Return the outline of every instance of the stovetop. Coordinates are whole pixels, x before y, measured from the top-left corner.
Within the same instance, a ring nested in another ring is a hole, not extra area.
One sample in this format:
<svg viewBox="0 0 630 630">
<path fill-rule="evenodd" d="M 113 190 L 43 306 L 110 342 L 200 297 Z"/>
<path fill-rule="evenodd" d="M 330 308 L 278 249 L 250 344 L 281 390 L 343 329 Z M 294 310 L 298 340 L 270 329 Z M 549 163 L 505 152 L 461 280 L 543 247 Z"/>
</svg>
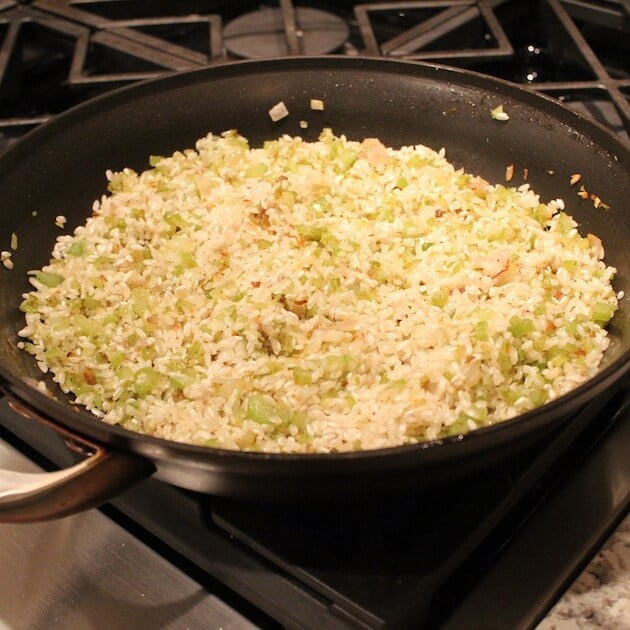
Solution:
<svg viewBox="0 0 630 630">
<path fill-rule="evenodd" d="M 466 480 L 421 495 L 375 500 L 371 503 L 307 507 L 250 503 L 197 495 L 149 479 L 103 508 L 105 515 L 257 625 L 300 627 L 528 627 L 536 623 L 627 510 L 630 499 L 627 453 L 630 425 L 627 390 L 595 399 L 540 446 Z M 443 0 L 369 3 L 343 2 L 239 2 L 199 0 L 38 0 L 27 2 L 0 0 L 0 151 L 39 124 L 74 105 L 119 86 L 171 72 L 225 63 L 244 57 L 310 54 L 369 55 L 446 63 L 494 75 L 558 98 L 585 115 L 591 116 L 627 140 L 630 132 L 629 2 L 576 0 Z M 73 456 L 48 430 L 22 421 L 0 400 L 0 438 L 46 468 L 69 464 Z"/>
<path fill-rule="evenodd" d="M 0 0 L 0 136 L 4 146 L 45 120 L 71 106 L 116 87 L 169 72 L 202 67 L 245 57 L 310 54 L 368 55 L 446 63 L 494 75 L 554 96 L 582 113 L 591 116 L 627 138 L 630 128 L 630 69 L 628 65 L 630 19 L 627 0 L 590 1 L 586 0 L 424 0 L 374 3 L 334 2 L 293 3 L 289 0 L 275 2 L 183 0 L 38 0 L 22 2 Z"/>
</svg>

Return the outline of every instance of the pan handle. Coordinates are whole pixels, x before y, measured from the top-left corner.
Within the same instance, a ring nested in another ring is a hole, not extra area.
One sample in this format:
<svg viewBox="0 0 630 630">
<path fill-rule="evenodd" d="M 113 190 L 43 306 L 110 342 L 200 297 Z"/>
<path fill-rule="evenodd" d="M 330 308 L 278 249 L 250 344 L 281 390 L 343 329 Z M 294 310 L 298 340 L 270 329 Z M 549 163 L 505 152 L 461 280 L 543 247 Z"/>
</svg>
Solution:
<svg viewBox="0 0 630 630">
<path fill-rule="evenodd" d="M 47 420 L 10 398 L 9 404 L 16 411 L 25 417 L 45 423 L 64 438 L 69 448 L 86 456 L 84 460 L 66 469 L 54 472 L 36 473 L 17 472 L 0 469 L 0 522 L 14 523 L 19 522 L 34 522 L 56 519 L 98 506 L 142 479 L 150 476 L 155 470 L 155 466 L 149 461 L 133 455 L 112 450 L 79 437 Z"/>
</svg>

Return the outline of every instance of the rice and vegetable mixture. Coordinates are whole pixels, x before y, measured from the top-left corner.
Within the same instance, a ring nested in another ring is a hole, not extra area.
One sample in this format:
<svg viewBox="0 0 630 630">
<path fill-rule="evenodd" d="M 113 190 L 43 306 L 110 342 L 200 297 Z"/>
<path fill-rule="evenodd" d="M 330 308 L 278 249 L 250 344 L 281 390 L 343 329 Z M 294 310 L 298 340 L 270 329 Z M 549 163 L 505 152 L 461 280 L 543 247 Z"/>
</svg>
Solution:
<svg viewBox="0 0 630 630">
<path fill-rule="evenodd" d="M 254 150 L 235 130 L 205 137 L 191 150 L 149 159 L 152 168 L 139 175 L 129 169 L 108 174 L 110 194 L 97 201 L 86 224 L 57 239 L 50 264 L 30 277 L 34 287 L 21 306 L 26 315 L 23 347 L 81 404 L 109 423 L 173 440 L 232 449 L 296 452 L 321 452 L 379 448 L 457 434 L 515 416 L 569 390 L 593 375 L 609 342 L 604 327 L 618 306 L 611 282 L 615 270 L 602 262 L 603 248 L 596 236 L 581 237 L 559 199 L 544 205 L 528 187 L 508 188 L 455 169 L 443 155 L 423 146 L 390 149 L 374 138 L 355 143 L 326 129 L 316 143 L 285 135 Z"/>
</svg>

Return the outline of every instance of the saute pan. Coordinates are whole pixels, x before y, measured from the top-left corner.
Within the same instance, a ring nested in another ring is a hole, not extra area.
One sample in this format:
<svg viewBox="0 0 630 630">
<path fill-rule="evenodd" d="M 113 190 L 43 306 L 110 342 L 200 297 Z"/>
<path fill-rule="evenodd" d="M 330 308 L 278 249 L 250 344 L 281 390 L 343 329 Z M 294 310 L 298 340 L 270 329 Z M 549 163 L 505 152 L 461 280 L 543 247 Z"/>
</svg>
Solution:
<svg viewBox="0 0 630 630">
<path fill-rule="evenodd" d="M 17 234 L 19 246 L 13 255 L 14 269 L 0 268 L 0 385 L 27 422 L 45 420 L 93 454 L 76 466 L 60 472 L 29 476 L 0 471 L 0 520 L 33 520 L 53 518 L 98 504 L 141 478 L 153 474 L 162 481 L 205 493 L 253 498 L 308 501 L 424 487 L 487 466 L 541 440 L 569 419 L 571 412 L 618 384 L 630 369 L 630 268 L 629 247 L 630 154 L 627 147 L 602 127 L 584 119 L 554 101 L 507 83 L 465 71 L 432 65 L 362 58 L 320 57 L 240 62 L 166 77 L 126 88 L 79 106 L 30 133 L 0 159 L 0 248 L 8 249 L 11 233 Z M 504 182 L 507 165 L 514 164 L 514 185 L 527 180 L 545 201 L 561 196 L 583 233 L 596 233 L 604 242 L 607 263 L 617 267 L 616 288 L 626 293 L 610 326 L 612 344 L 597 375 L 572 392 L 514 419 L 467 434 L 424 444 L 361 452 L 299 455 L 240 452 L 187 445 L 137 434 L 102 422 L 76 406 L 47 378 L 48 395 L 35 386 L 43 378 L 31 356 L 15 348 L 23 318 L 18 306 L 28 286 L 26 272 L 45 264 L 59 231 L 54 225 L 56 215 L 65 215 L 69 232 L 90 214 L 93 201 L 106 191 L 105 170 L 128 166 L 138 171 L 148 168 L 148 156 L 186 148 L 206 133 L 236 128 L 255 145 L 284 133 L 315 139 L 325 125 L 356 140 L 374 136 L 391 146 L 422 143 L 437 149 L 445 146 L 449 160 L 495 183 Z M 267 111 L 282 99 L 290 116 L 272 123 Z M 569 178 L 578 172 L 588 198 L 583 199 Z M 501 104 L 510 119 L 497 121 L 490 112 Z M 310 98 L 323 99 L 325 111 L 310 111 Z M 308 120 L 308 130 L 300 129 L 299 120 Z"/>
</svg>

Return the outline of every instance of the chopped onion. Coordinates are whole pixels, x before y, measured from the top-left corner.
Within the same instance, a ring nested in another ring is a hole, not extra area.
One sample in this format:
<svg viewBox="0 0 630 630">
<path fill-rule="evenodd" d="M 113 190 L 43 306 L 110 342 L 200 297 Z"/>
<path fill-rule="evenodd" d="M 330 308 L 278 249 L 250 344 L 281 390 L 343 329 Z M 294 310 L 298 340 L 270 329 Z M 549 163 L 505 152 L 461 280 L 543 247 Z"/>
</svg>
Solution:
<svg viewBox="0 0 630 630">
<path fill-rule="evenodd" d="M 491 115 L 493 119 L 500 121 L 505 121 L 509 120 L 509 116 L 504 110 L 502 104 L 491 110 Z"/>
<path fill-rule="evenodd" d="M 269 110 L 269 115 L 272 121 L 276 122 L 288 116 L 289 112 L 286 106 L 283 101 L 280 101 Z"/>
</svg>

